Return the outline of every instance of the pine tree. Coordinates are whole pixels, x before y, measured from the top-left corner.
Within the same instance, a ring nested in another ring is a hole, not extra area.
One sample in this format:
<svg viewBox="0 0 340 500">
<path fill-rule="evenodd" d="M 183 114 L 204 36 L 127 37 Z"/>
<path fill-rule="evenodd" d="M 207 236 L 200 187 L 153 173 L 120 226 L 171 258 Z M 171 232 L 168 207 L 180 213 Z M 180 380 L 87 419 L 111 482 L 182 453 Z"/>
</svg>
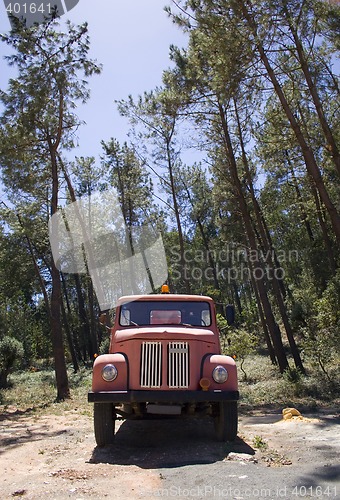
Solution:
<svg viewBox="0 0 340 500">
<path fill-rule="evenodd" d="M 14 53 L 6 58 L 8 63 L 17 69 L 17 78 L 9 80 L 8 90 L 0 92 L 0 99 L 4 109 L 0 119 L 1 152 L 0 157 L 4 184 L 15 196 L 21 191 L 37 199 L 37 190 L 48 192 L 49 210 L 51 217 L 58 210 L 61 187 L 58 157 L 61 151 L 69 149 L 74 145 L 74 134 L 80 123 L 74 111 L 77 101 L 86 102 L 89 96 L 86 81 L 81 79 L 82 72 L 87 77 L 100 71 L 99 66 L 88 58 L 89 42 L 86 24 L 76 27 L 68 22 L 65 33 L 58 30 L 58 22 L 52 18 L 49 22 L 27 28 L 17 20 L 9 35 L 1 35 L 1 40 L 7 44 Z M 64 351 L 61 314 L 61 303 L 62 297 L 60 275 L 54 261 L 50 258 L 49 269 L 51 278 L 50 311 L 51 330 L 56 376 L 58 400 L 69 396 L 69 390 Z"/>
</svg>

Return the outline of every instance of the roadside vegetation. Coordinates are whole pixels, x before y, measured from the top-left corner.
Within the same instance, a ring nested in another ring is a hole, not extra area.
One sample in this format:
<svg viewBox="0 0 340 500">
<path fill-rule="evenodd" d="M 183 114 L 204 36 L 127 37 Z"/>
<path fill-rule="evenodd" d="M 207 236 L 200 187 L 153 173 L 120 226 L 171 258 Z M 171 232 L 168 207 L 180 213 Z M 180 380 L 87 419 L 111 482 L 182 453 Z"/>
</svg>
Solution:
<svg viewBox="0 0 340 500">
<path fill-rule="evenodd" d="M 246 378 L 239 370 L 239 385 L 241 396 L 239 408 L 240 413 L 281 411 L 284 407 L 297 407 L 300 411 L 315 412 L 327 408 L 331 410 L 340 406 L 340 374 L 338 368 L 340 360 L 327 366 L 329 376 L 326 376 L 317 364 L 306 363 L 306 376 L 295 370 L 288 372 L 281 376 L 266 354 L 253 351 L 251 355 L 246 356 L 243 363 L 243 368 L 247 375 Z M 34 364 L 29 370 L 19 370 L 10 375 L 7 389 L 0 389 L 0 416 L 9 413 L 26 413 L 38 414 L 42 412 L 61 414 L 65 411 L 76 408 L 85 415 L 92 415 L 92 405 L 87 403 L 87 392 L 91 386 L 92 369 L 83 367 L 76 374 L 69 365 L 68 373 L 72 398 L 65 399 L 62 403 L 56 401 L 55 390 L 55 374 L 51 360 L 45 360 Z M 241 363 L 236 359 L 239 368 Z"/>
<path fill-rule="evenodd" d="M 264 411 L 281 410 L 286 407 L 295 407 L 303 411 L 316 411 L 326 408 L 334 409 L 338 407 L 340 402 L 340 378 L 338 370 L 338 364 L 329 364 L 328 369 L 331 380 L 322 372 L 318 366 L 306 363 L 306 376 L 295 370 L 291 372 L 287 371 L 283 376 L 278 375 L 276 370 L 265 357 L 258 354 L 245 359 L 244 368 L 248 375 L 246 382 L 240 375 L 240 389 L 241 395 L 240 410 L 245 412 L 256 410 Z"/>
<path fill-rule="evenodd" d="M 55 387 L 56 386 L 54 369 L 50 359 L 35 364 L 28 370 L 17 371 L 10 376 L 9 383 L 5 389 L 0 389 L 0 415 L 14 413 L 28 413 L 37 414 L 44 412 L 60 414 L 69 409 L 76 408 L 85 414 L 92 415 L 92 407 L 87 402 L 87 391 L 90 389 L 92 372 L 90 368 L 82 368 L 76 374 L 72 369 L 68 370 L 68 374 L 72 393 L 72 397 L 66 399 L 61 403 L 56 400 Z"/>
</svg>

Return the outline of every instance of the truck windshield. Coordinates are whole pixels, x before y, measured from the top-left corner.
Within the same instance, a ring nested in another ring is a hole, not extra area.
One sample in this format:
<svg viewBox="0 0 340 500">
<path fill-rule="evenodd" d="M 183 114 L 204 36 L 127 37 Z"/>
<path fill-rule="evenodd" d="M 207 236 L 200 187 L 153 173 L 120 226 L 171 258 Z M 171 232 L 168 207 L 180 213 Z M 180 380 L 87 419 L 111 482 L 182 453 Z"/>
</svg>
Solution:
<svg viewBox="0 0 340 500">
<path fill-rule="evenodd" d="M 167 325 L 171 325 L 198 326 L 203 327 L 211 325 L 211 317 L 210 306 L 208 302 L 200 301 L 135 301 L 126 303 L 121 306 L 119 322 L 121 326 Z"/>
</svg>

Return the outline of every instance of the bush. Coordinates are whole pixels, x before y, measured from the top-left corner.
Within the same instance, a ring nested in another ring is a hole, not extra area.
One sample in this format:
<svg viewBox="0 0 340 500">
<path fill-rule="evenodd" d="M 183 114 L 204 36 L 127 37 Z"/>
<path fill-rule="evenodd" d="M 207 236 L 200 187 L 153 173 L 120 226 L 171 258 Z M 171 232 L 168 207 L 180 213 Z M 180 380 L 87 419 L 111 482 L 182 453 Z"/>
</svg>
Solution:
<svg viewBox="0 0 340 500">
<path fill-rule="evenodd" d="M 23 357 L 24 353 L 24 349 L 22 343 L 14 338 L 6 336 L 0 341 L 0 387 L 6 387 L 8 383 L 7 379 L 10 372 L 13 368 L 17 360 Z"/>
<path fill-rule="evenodd" d="M 229 353 L 233 356 L 235 360 L 240 362 L 240 368 L 244 376 L 244 379 L 247 380 L 248 376 L 244 368 L 244 361 L 247 356 L 255 353 L 256 340 L 254 336 L 242 328 L 233 330 L 229 337 Z"/>
<path fill-rule="evenodd" d="M 100 344 L 99 349 L 99 354 L 106 354 L 109 352 L 110 342 L 110 337 L 108 336 L 104 338 Z"/>
<path fill-rule="evenodd" d="M 237 328 L 228 325 L 225 319 L 217 315 L 217 323 L 222 335 L 222 352 L 231 356 L 237 361 L 240 362 L 240 368 L 244 376 L 244 379 L 247 380 L 247 374 L 244 368 L 244 361 L 247 356 L 255 353 L 256 344 L 256 340 L 255 336 L 247 331 L 243 327 Z"/>
</svg>

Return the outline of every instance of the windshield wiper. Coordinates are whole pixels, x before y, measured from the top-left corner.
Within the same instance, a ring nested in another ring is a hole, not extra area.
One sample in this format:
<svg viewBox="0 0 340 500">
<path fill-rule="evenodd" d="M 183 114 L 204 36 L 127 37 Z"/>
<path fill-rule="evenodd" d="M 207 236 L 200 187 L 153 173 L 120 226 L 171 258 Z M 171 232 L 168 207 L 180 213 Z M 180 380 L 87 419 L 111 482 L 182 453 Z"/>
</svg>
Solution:
<svg viewBox="0 0 340 500">
<path fill-rule="evenodd" d="M 130 325 L 137 326 L 141 326 L 139 325 L 135 322 L 131 320 L 129 320 L 129 327 Z"/>
</svg>

